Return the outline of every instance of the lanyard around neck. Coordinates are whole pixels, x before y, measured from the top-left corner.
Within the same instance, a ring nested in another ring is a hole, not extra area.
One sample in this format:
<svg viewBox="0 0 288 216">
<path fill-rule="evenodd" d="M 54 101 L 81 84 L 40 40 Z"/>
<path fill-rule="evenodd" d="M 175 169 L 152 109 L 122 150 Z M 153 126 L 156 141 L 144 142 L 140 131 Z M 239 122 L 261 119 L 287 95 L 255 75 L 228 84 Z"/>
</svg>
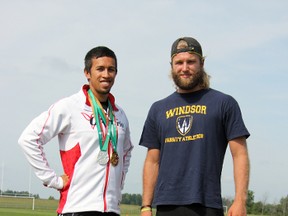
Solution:
<svg viewBox="0 0 288 216">
<path fill-rule="evenodd" d="M 117 149 L 117 131 L 115 119 L 113 112 L 113 109 L 109 100 L 108 101 L 108 113 L 109 111 L 108 118 L 107 118 L 101 105 L 97 98 L 95 98 L 90 88 L 88 91 L 89 97 L 91 100 L 90 102 L 93 109 L 94 117 L 96 121 L 97 128 L 99 140 L 99 144 L 101 151 L 107 151 L 109 141 L 111 141 L 114 151 L 118 150 Z M 102 120 L 103 123 L 106 127 L 106 133 L 104 137 L 103 135 L 105 132 L 101 129 L 99 115 Z M 105 138 L 104 144 L 103 142 L 103 138 Z"/>
</svg>

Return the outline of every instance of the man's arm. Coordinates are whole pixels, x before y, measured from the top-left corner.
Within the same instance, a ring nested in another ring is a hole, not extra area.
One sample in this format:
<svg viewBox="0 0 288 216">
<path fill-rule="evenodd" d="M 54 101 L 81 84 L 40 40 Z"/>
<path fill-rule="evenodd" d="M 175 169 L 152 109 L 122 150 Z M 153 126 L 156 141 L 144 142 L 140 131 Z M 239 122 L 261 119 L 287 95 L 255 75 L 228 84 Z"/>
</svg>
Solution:
<svg viewBox="0 0 288 216">
<path fill-rule="evenodd" d="M 235 188 L 235 196 L 234 201 L 228 212 L 228 216 L 246 216 L 246 203 L 248 190 L 249 178 L 249 174 L 250 168 L 248 152 L 247 148 L 246 139 L 245 137 L 241 137 L 234 139 L 229 142 L 230 149 L 232 156 L 233 160 L 233 164 Z"/>
<path fill-rule="evenodd" d="M 143 175 L 143 191 L 142 202 L 142 206 L 147 206 L 152 205 L 153 196 L 156 183 L 158 175 L 159 166 L 160 150 L 158 149 L 148 149 L 146 157 L 144 164 Z M 140 213 L 143 216 L 147 216 L 152 215 L 152 211 L 145 211 Z"/>
</svg>

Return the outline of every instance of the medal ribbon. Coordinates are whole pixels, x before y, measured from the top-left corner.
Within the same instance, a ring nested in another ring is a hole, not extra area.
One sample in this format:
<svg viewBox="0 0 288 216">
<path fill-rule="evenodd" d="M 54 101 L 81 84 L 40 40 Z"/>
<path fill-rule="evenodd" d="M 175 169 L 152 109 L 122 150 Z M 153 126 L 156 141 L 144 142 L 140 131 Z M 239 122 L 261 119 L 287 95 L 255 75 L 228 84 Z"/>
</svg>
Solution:
<svg viewBox="0 0 288 216">
<path fill-rule="evenodd" d="M 90 88 L 88 92 L 88 93 L 90 98 L 92 102 L 92 106 L 94 115 L 96 122 L 99 139 L 99 143 L 101 151 L 107 151 L 109 141 L 111 141 L 114 151 L 118 150 L 117 149 L 117 133 L 116 120 L 113 113 L 113 109 L 109 100 L 108 101 L 108 106 L 109 114 L 107 119 L 101 104 L 98 100 L 99 99 L 95 98 Z M 106 133 L 104 137 L 100 125 L 99 114 L 103 122 L 106 127 Z M 103 138 L 105 139 L 104 144 L 103 142 Z"/>
</svg>

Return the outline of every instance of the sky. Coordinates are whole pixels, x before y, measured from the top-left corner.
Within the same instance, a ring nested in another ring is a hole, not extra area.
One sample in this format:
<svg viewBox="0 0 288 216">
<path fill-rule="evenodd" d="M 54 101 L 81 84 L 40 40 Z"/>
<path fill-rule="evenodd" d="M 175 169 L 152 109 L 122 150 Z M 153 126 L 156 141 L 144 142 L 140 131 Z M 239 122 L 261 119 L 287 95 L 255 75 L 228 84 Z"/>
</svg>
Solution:
<svg viewBox="0 0 288 216">
<path fill-rule="evenodd" d="M 0 146 L 1 190 L 29 191 L 34 194 L 39 194 L 42 199 L 51 196 L 59 198 L 58 190 L 43 187 L 41 182 L 36 177 L 27 162 L 17 142 L 21 133 L 31 120 L 47 109 L 55 102 L 64 97 L 69 96 L 79 91 L 82 85 L 87 83 L 83 72 L 85 55 L 92 48 L 101 45 L 107 46 L 116 52 L 118 60 L 118 73 L 112 90 L 117 102 L 125 111 L 130 122 L 131 136 L 134 147 L 132 158 L 123 193 L 142 194 L 142 169 L 147 149 L 138 145 L 145 118 L 152 103 L 165 97 L 175 91 L 173 83 L 169 76 L 170 70 L 170 47 L 178 37 L 189 36 L 196 38 L 201 44 L 205 58 L 205 69 L 211 77 L 211 87 L 234 97 L 239 103 L 246 126 L 252 135 L 247 139 L 251 166 L 249 190 L 254 191 L 255 201 L 263 201 L 267 196 L 270 203 L 276 203 L 288 194 L 288 144 L 286 136 L 288 125 L 288 89 L 287 85 L 288 73 L 288 1 L 284 0 L 273 1 L 269 0 L 216 1 L 172 0 L 150 0 L 144 1 L 120 0 L 90 0 L 78 1 L 74 0 L 48 1 L 26 0 L 0 0 L 0 93 L 1 103 Z M 234 198 L 233 170 L 231 155 L 228 148 L 225 158 L 222 175 L 222 196 Z M 57 138 L 45 145 L 45 151 L 51 167 L 60 175 L 63 173 L 60 161 Z"/>
</svg>

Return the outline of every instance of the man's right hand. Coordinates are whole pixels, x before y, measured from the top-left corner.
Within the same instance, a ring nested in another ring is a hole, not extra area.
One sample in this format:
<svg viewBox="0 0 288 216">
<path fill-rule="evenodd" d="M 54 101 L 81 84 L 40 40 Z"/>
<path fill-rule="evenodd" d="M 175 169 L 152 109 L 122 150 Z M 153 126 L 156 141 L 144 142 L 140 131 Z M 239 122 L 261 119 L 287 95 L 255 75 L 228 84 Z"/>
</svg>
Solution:
<svg viewBox="0 0 288 216">
<path fill-rule="evenodd" d="M 63 181 L 63 188 L 67 185 L 69 180 L 69 176 L 67 174 L 63 174 L 61 177 Z"/>
</svg>

